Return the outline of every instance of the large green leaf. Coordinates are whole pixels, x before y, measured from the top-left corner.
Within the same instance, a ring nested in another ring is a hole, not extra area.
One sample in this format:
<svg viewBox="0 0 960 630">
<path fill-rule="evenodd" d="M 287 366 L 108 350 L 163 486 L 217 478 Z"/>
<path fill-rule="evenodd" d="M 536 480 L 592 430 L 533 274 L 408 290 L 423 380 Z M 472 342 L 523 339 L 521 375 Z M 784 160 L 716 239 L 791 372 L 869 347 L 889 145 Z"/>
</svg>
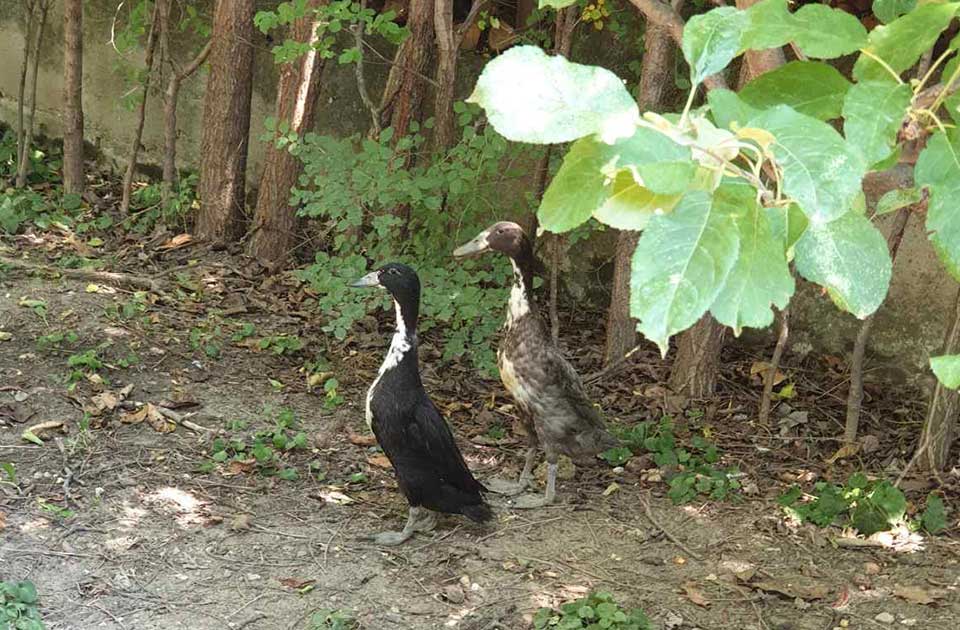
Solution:
<svg viewBox="0 0 960 630">
<path fill-rule="evenodd" d="M 592 134 L 599 134 L 608 142 L 631 135 L 639 118 L 639 110 L 623 83 L 615 74 L 603 68 L 572 63 L 561 56 L 549 56 L 536 46 L 516 46 L 487 63 L 479 78 L 473 93 L 467 100 L 483 107 L 491 124 L 502 135 L 511 140 L 540 144 L 567 142 Z"/>
<path fill-rule="evenodd" d="M 685 191 L 693 177 L 697 165 L 692 160 L 692 154 L 689 146 L 680 145 L 668 136 L 655 130 L 640 126 L 632 136 L 616 143 L 617 157 L 614 168 L 609 163 L 606 172 L 611 175 L 621 169 L 629 169 L 641 185 L 656 194 L 675 195 Z"/>
<path fill-rule="evenodd" d="M 717 7 L 706 13 L 691 17 L 683 28 L 682 49 L 691 71 L 691 82 L 695 85 L 701 83 L 703 79 L 724 69 L 739 52 L 741 36 L 747 25 L 746 13 L 733 7 Z"/>
<path fill-rule="evenodd" d="M 730 200 L 746 210 L 746 214 L 737 220 L 740 244 L 738 257 L 719 295 L 710 308 L 711 313 L 717 321 L 734 329 L 738 337 L 743 327 L 763 328 L 771 324 L 774 318 L 771 303 L 781 309 L 785 307 L 794 291 L 795 285 L 789 270 L 783 247 L 773 236 L 767 214 L 755 201 L 755 191 L 748 187 L 744 194 Z"/>
<path fill-rule="evenodd" d="M 927 49 L 931 48 L 956 13 L 960 3 L 931 4 L 921 6 L 886 25 L 878 26 L 871 31 L 865 51 L 881 59 L 896 73 L 900 73 L 912 66 Z M 890 81 L 894 80 L 888 71 L 878 62 L 866 54 L 861 54 L 853 68 L 853 75 L 858 81 L 877 80 Z"/>
<path fill-rule="evenodd" d="M 861 189 L 861 181 L 865 171 L 864 161 L 859 152 L 851 148 L 833 128 L 823 122 L 802 114 L 787 106 L 781 105 L 763 112 L 750 121 L 748 127 L 759 127 L 772 133 L 777 138 L 772 150 L 782 166 L 784 175 L 783 190 L 797 202 L 813 223 L 823 223 L 837 218 L 849 210 Z"/>
<path fill-rule="evenodd" d="M 873 165 L 887 158 L 896 144 L 897 135 L 912 98 L 912 91 L 909 85 L 890 82 L 867 81 L 855 84 L 847 94 L 843 104 L 844 133 L 848 141 L 862 152 L 868 165 Z"/>
<path fill-rule="evenodd" d="M 710 90 L 707 94 L 707 98 L 712 118 L 718 128 L 729 129 L 732 123 L 736 123 L 740 127 L 744 126 L 747 122 L 760 112 L 742 100 L 737 93 L 727 89 L 718 88 Z"/>
<path fill-rule="evenodd" d="M 594 136 L 588 136 L 573 143 L 565 156 L 559 169 L 544 192 L 538 212 L 538 219 L 542 227 L 546 230 L 557 233 L 568 231 L 587 221 L 595 210 L 607 199 L 608 193 L 605 176 L 602 171 L 605 163 L 616 158 L 612 153 L 612 147 L 602 142 Z"/>
<path fill-rule="evenodd" d="M 793 259 L 793 248 L 808 226 L 809 222 L 806 216 L 797 204 L 791 204 L 786 208 L 765 208 L 769 223 L 772 236 L 782 248 L 788 261 Z"/>
<path fill-rule="evenodd" d="M 836 220 L 825 224 L 811 224 L 796 245 L 796 267 L 798 272 L 809 280 L 827 288 L 836 305 L 862 319 L 874 312 L 883 301 L 888 290 L 892 267 L 886 240 L 867 218 L 855 212 L 849 212 Z"/>
<path fill-rule="evenodd" d="M 762 50 L 770 48 L 778 48 L 790 42 L 796 33 L 793 17 L 788 8 L 787 0 L 763 0 L 747 8 L 745 12 L 747 16 L 747 22 L 741 40 L 742 49 Z"/>
<path fill-rule="evenodd" d="M 960 355 L 942 355 L 930 358 L 930 365 L 932 370 L 939 381 L 946 387 L 950 389 L 956 389 L 960 388 Z"/>
<path fill-rule="evenodd" d="M 850 88 L 850 83 L 834 67 L 822 62 L 794 61 L 757 77 L 742 88 L 739 95 L 744 102 L 758 109 L 764 109 L 781 104 L 789 105 L 801 113 L 823 120 L 836 118 L 840 116 L 845 96 Z"/>
<path fill-rule="evenodd" d="M 915 167 L 915 182 L 918 187 L 929 187 L 930 197 L 925 226 L 930 233 L 930 239 L 943 263 L 954 278 L 960 281 L 960 133 L 954 130 L 948 136 L 941 132 L 934 134 L 928 141 L 926 148 L 921 152 Z"/>
<path fill-rule="evenodd" d="M 867 31 L 856 17 L 839 9 L 834 9 L 822 4 L 806 4 L 793 14 L 792 22 L 795 33 L 793 40 L 805 55 L 812 58 L 829 59 L 849 54 L 863 47 L 867 40 Z"/>
<path fill-rule="evenodd" d="M 657 343 L 663 355 L 667 353 L 670 337 L 694 324 L 707 310 L 716 298 L 737 258 L 739 236 L 735 221 L 727 209 L 715 208 L 708 193 L 696 191 L 685 194 L 672 212 L 653 216 L 644 231 L 633 256 L 631 278 L 631 314 L 640 321 L 638 328 L 647 338 Z"/>
<path fill-rule="evenodd" d="M 874 0 L 872 6 L 873 13 L 882 23 L 886 24 L 891 22 L 900 16 L 913 10 L 917 4 L 917 0 Z"/>
<path fill-rule="evenodd" d="M 671 211 L 680 199 L 681 195 L 657 195 L 639 185 L 628 171 L 621 171 L 606 189 L 607 196 L 604 202 L 594 211 L 593 216 L 602 223 L 621 230 L 644 230 L 651 216 Z"/>
</svg>

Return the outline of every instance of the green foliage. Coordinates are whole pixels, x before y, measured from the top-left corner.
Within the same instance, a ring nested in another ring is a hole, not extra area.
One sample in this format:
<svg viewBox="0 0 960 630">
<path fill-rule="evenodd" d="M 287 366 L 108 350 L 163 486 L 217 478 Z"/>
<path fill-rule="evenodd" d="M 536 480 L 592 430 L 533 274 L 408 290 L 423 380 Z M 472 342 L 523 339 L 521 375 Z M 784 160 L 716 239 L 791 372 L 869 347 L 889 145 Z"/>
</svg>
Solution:
<svg viewBox="0 0 960 630">
<path fill-rule="evenodd" d="M 265 337 L 260 340 L 258 346 L 262 350 L 269 350 L 276 355 L 290 355 L 295 354 L 303 349 L 304 345 L 301 339 L 295 335 L 279 335 L 275 336 Z"/>
<path fill-rule="evenodd" d="M 839 118 L 844 102 L 844 98 L 851 86 L 839 71 L 827 63 L 812 61 L 794 61 L 774 70 L 760 75 L 745 85 L 738 94 L 744 102 L 757 109 L 765 109 L 780 104 L 789 105 L 801 114 L 822 120 Z"/>
<path fill-rule="evenodd" d="M 75 331 L 69 330 L 64 330 L 60 331 L 55 331 L 37 338 L 36 342 L 38 350 L 46 352 L 56 349 L 61 349 L 66 346 L 75 344 L 79 340 L 79 336 Z"/>
<path fill-rule="evenodd" d="M 900 73 L 912 66 L 926 50 L 933 46 L 940 34 L 949 24 L 956 13 L 960 3 L 925 4 L 886 25 L 878 26 L 870 34 L 865 52 L 857 61 L 853 70 L 853 75 L 856 80 L 894 81 L 899 80 L 890 74 L 888 68 L 896 73 Z M 877 58 L 882 59 L 885 63 L 878 62 Z"/>
<path fill-rule="evenodd" d="M 189 333 L 188 342 L 191 349 L 195 352 L 202 351 L 206 357 L 213 359 L 217 359 L 221 356 L 223 332 L 221 326 L 214 321 L 208 321 L 192 328 Z"/>
<path fill-rule="evenodd" d="M 708 76 L 723 70 L 737 55 L 741 46 L 741 37 L 747 27 L 748 19 L 746 13 L 733 7 L 720 7 L 709 12 L 691 17 L 683 28 L 682 49 L 690 68 L 692 84 L 696 85 L 700 83 Z"/>
<path fill-rule="evenodd" d="M 932 370 L 939 381 L 947 388 L 957 390 L 960 386 L 960 355 L 943 355 L 930 358 L 930 365 Z"/>
<path fill-rule="evenodd" d="M 150 233 L 158 224 L 185 230 L 192 212 L 199 208 L 197 189 L 199 175 L 195 172 L 187 172 L 180 177 L 176 188 L 164 203 L 161 183 L 152 183 L 135 189 L 131 196 L 131 214 L 123 220 L 124 226 L 139 234 Z"/>
<path fill-rule="evenodd" d="M 561 605 L 559 611 L 548 608 L 541 608 L 534 614 L 533 623 L 536 630 L 552 629 L 561 630 L 575 630 L 579 629 L 596 630 L 604 629 L 619 630 L 653 630 L 653 625 L 640 608 L 625 610 L 616 602 L 610 593 L 596 590 L 585 597 Z"/>
<path fill-rule="evenodd" d="M 77 383 L 89 375 L 97 374 L 105 366 L 100 357 L 98 349 L 92 348 L 69 356 L 67 360 L 67 364 L 71 369 L 68 379 L 71 391 L 75 387 Z"/>
<path fill-rule="evenodd" d="M 869 81 L 855 84 L 846 95 L 843 104 L 844 133 L 848 142 L 862 152 L 867 164 L 873 165 L 887 158 L 896 144 L 897 134 L 909 108 L 913 94 L 909 86 L 885 81 Z"/>
<path fill-rule="evenodd" d="M 0 478 L 0 482 L 18 488 L 16 467 L 13 462 L 4 461 L 0 463 L 0 471 L 7 478 L 5 479 Z"/>
<path fill-rule="evenodd" d="M 1 581 L 0 586 L 0 628 L 14 630 L 44 630 L 45 626 L 39 611 L 37 590 L 34 584 L 29 581 L 14 582 L 10 581 Z"/>
<path fill-rule="evenodd" d="M 955 203 L 960 193 L 960 135 L 955 128 L 946 133 L 937 131 L 928 141 L 926 147 L 919 156 L 915 169 L 915 181 L 918 188 L 926 187 L 930 194 L 929 206 L 926 218 L 926 227 L 930 238 L 943 264 L 955 279 L 960 280 L 960 213 L 956 212 Z"/>
<path fill-rule="evenodd" d="M 308 630 L 358 630 L 360 627 L 359 623 L 352 617 L 338 610 L 330 609 L 322 609 L 312 614 L 310 618 Z"/>
<path fill-rule="evenodd" d="M 286 465 L 286 455 L 292 451 L 308 449 L 308 436 L 302 431 L 296 431 L 297 421 L 293 411 L 289 409 L 281 409 L 275 416 L 273 429 L 257 431 L 251 436 L 235 435 L 246 427 L 246 421 L 232 421 L 227 427 L 236 433 L 225 438 L 216 438 L 212 444 L 209 459 L 199 466 L 199 471 L 209 473 L 224 465 L 230 466 L 231 462 L 241 471 L 252 469 L 261 476 L 274 476 L 287 481 L 293 481 L 299 478 L 297 468 Z"/>
<path fill-rule="evenodd" d="M 423 285 L 419 327 L 423 333 L 442 323 L 445 328 L 442 360 L 449 361 L 465 355 L 488 373 L 495 373 L 495 358 L 489 340 L 501 325 L 510 271 L 506 261 L 493 257 L 451 265 L 449 255 L 465 234 L 474 234 L 488 225 L 493 210 L 518 215 L 529 209 L 526 200 L 505 198 L 502 188 L 524 172 L 518 167 L 506 167 L 509 145 L 491 129 L 477 130 L 474 107 L 460 103 L 456 108 L 462 128 L 462 139 L 444 155 L 431 155 L 423 149 L 425 139 L 415 124 L 411 134 L 393 142 L 389 128 L 376 141 L 357 137 L 342 139 L 310 134 L 289 144 L 287 148 L 304 162 L 304 172 L 291 200 L 302 215 L 317 220 L 330 235 L 324 248 L 315 254 L 315 263 L 294 273 L 316 291 L 316 303 L 324 317 L 323 330 L 337 339 L 344 340 L 354 323 L 376 304 L 393 313 L 388 295 L 381 291 L 362 291 L 348 287 L 350 282 L 390 260 L 401 260 L 415 267 Z M 397 209 L 409 209 L 409 223 L 405 231 Z M 533 157 L 515 151 L 508 156 L 520 163 Z M 414 167 L 407 166 L 407 156 L 413 151 L 418 156 Z"/>
<path fill-rule="evenodd" d="M 778 501 L 788 515 L 800 522 L 810 522 L 820 527 L 826 527 L 836 523 L 853 527 L 866 536 L 904 524 L 917 526 L 907 522 L 906 515 L 907 502 L 902 492 L 886 480 L 870 480 L 862 473 L 854 473 L 843 486 L 822 482 L 815 483 L 813 497 L 807 497 L 799 487 L 795 486 L 781 496 Z M 932 534 L 946 526 L 944 504 L 937 495 L 931 494 L 927 502 L 927 507 L 919 523 Z"/>
</svg>

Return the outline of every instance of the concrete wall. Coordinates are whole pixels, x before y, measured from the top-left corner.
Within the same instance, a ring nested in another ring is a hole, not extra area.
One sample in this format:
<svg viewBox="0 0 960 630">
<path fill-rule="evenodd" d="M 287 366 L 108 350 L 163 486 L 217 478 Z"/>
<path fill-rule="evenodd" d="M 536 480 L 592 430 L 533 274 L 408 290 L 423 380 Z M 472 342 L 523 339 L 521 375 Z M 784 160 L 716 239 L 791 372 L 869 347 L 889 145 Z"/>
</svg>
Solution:
<svg viewBox="0 0 960 630">
<path fill-rule="evenodd" d="M 944 273 L 927 240 L 920 217 L 912 217 L 898 260 L 889 297 L 877 316 L 870 349 L 878 361 L 905 367 L 914 373 L 925 365 L 929 353 L 940 346 L 957 291 L 957 284 Z M 121 97 L 129 88 L 116 70 L 118 55 L 109 42 L 117 0 L 92 0 L 85 2 L 84 101 L 87 140 L 96 145 L 104 156 L 123 162 L 131 140 L 136 115 L 121 106 Z M 792 338 L 800 348 L 811 345 L 840 355 L 850 351 L 859 321 L 839 311 L 817 288 L 803 282 L 793 303 L 794 321 Z M 352 67 L 329 62 L 324 71 L 316 128 L 326 134 L 345 135 L 366 130 L 369 119 L 357 93 Z M 42 132 L 56 136 L 60 131 L 59 110 L 62 66 L 62 15 L 59 3 L 55 3 L 41 55 L 38 120 Z M 0 120 L 11 123 L 14 119 L 23 39 L 18 0 L 0 0 L 0 72 Z M 255 183 L 264 148 L 260 140 L 263 120 L 272 114 L 277 73 L 266 38 L 258 34 L 253 44 L 257 47 L 248 181 Z M 201 72 L 184 85 L 179 110 L 180 131 L 179 166 L 196 165 L 200 141 L 202 102 L 205 74 Z M 602 262 L 612 253 L 613 242 L 609 231 L 587 244 L 588 256 L 578 255 L 567 278 L 575 294 L 602 300 L 596 281 L 608 276 Z M 628 46 L 612 44 L 603 32 L 577 44 L 576 58 L 614 68 L 622 77 L 633 77 L 628 65 L 633 55 Z M 159 163 L 162 146 L 161 105 L 156 95 L 149 103 L 142 161 Z M 471 53 L 462 55 L 457 91 L 466 96 L 486 59 Z M 372 93 L 378 94 L 388 71 L 387 64 L 371 56 L 366 70 Z M 171 47 L 185 62 L 201 43 L 179 35 Z M 201 11 L 209 11 L 210 0 L 196 2 Z M 277 3 L 261 1 L 262 9 Z"/>
</svg>

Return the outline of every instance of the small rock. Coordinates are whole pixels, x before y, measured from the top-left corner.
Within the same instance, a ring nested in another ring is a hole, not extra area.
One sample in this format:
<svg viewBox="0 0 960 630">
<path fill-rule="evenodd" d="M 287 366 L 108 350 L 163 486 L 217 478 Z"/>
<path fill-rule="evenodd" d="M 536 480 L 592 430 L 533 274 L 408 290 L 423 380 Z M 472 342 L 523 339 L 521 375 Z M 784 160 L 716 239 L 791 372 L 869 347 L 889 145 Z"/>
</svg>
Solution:
<svg viewBox="0 0 960 630">
<path fill-rule="evenodd" d="M 623 466 L 617 466 L 612 469 L 613 474 L 622 474 L 625 470 Z"/>
<path fill-rule="evenodd" d="M 457 585 L 447 585 L 442 592 L 442 597 L 446 600 L 454 604 L 462 604 L 465 600 L 465 595 L 462 589 Z"/>
<path fill-rule="evenodd" d="M 911 618 L 907 618 L 909 619 L 904 619 L 901 621 L 901 625 L 906 626 L 914 626 L 918 623 L 917 619 Z"/>
<path fill-rule="evenodd" d="M 881 567 L 877 563 L 871 562 L 865 562 L 864 565 L 864 570 L 867 575 L 877 575 L 881 572 Z"/>
<path fill-rule="evenodd" d="M 890 624 L 894 623 L 895 619 L 894 615 L 888 612 L 883 612 L 876 615 L 874 619 L 879 623 L 884 624 Z"/>
<path fill-rule="evenodd" d="M 626 463 L 625 467 L 629 472 L 638 473 L 656 466 L 652 456 L 648 452 L 641 455 L 633 457 Z"/>
<path fill-rule="evenodd" d="M 880 440 L 876 435 L 868 434 L 862 438 L 861 450 L 865 455 L 876 451 L 880 446 Z"/>
</svg>

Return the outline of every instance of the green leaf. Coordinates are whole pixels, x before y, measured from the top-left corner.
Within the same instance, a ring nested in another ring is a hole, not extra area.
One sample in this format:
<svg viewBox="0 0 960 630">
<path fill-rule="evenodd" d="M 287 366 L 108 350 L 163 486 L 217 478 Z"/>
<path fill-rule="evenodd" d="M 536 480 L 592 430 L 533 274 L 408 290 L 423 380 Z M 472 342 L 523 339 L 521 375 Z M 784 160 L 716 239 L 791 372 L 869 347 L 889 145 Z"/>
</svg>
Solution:
<svg viewBox="0 0 960 630">
<path fill-rule="evenodd" d="M 638 328 L 647 338 L 657 343 L 663 356 L 667 351 L 670 337 L 694 324 L 715 300 L 737 258 L 739 236 L 733 218 L 725 208 L 715 208 L 711 198 L 706 192 L 694 191 L 686 194 L 672 212 L 652 217 L 639 242 L 632 260 L 631 285 L 631 314 L 640 321 Z"/>
<path fill-rule="evenodd" d="M 756 203 L 753 188 L 746 187 L 746 194 L 741 198 L 742 207 L 748 208 L 746 215 L 738 220 L 740 246 L 738 257 L 720 293 L 710 309 L 717 321 L 734 329 L 735 335 L 739 336 L 743 327 L 763 328 L 770 325 L 774 319 L 771 304 L 782 310 L 787 304 L 794 291 L 794 280 L 789 270 L 784 250 L 773 237 L 767 213 Z"/>
<path fill-rule="evenodd" d="M 931 534 L 936 534 L 944 530 L 947 526 L 946 512 L 943 500 L 935 492 L 928 495 L 925 509 L 921 517 L 921 524 L 926 531 Z"/>
<path fill-rule="evenodd" d="M 864 499 L 859 500 L 851 515 L 851 521 L 855 528 L 867 537 L 879 531 L 885 531 L 903 519 L 906 509 L 906 500 L 902 492 L 887 481 L 880 481 Z"/>
<path fill-rule="evenodd" d="M 844 11 L 821 4 L 806 4 L 793 14 L 792 26 L 796 30 L 793 40 L 805 55 L 809 57 L 821 59 L 831 59 L 855 52 L 864 46 L 867 40 L 867 31 L 856 17 Z"/>
<path fill-rule="evenodd" d="M 487 63 L 468 102 L 480 105 L 485 111 L 490 122 L 498 132 L 509 140 L 541 144 L 566 142 L 597 133 L 609 142 L 631 135 L 639 119 L 639 110 L 623 83 L 615 74 L 603 68 L 572 63 L 561 56 L 549 56 L 536 46 L 516 46 Z"/>
<path fill-rule="evenodd" d="M 757 77 L 741 89 L 739 96 L 743 101 L 757 109 L 764 109 L 781 104 L 788 105 L 803 114 L 824 120 L 840 117 L 845 95 L 850 88 L 850 83 L 834 67 L 822 62 L 794 61 Z"/>
<path fill-rule="evenodd" d="M 793 16 L 789 10 L 787 0 L 763 0 L 747 8 L 745 12 L 747 16 L 747 22 L 741 41 L 742 49 L 761 50 L 772 48 L 778 48 L 790 42 L 794 37 L 796 29 L 793 23 Z"/>
<path fill-rule="evenodd" d="M 710 90 L 707 94 L 707 100 L 713 120 L 717 127 L 728 130 L 734 122 L 741 127 L 758 114 L 758 110 L 748 104 L 736 93 L 728 89 L 718 88 Z"/>
<path fill-rule="evenodd" d="M 549 7 L 559 10 L 575 4 L 578 0 L 539 0 L 538 8 L 543 9 Z"/>
<path fill-rule="evenodd" d="M 910 188 L 896 189 L 887 192 L 878 200 L 876 208 L 876 214 L 881 215 L 887 214 L 918 203 L 922 200 L 922 194 L 917 188 L 909 187 Z"/>
<path fill-rule="evenodd" d="M 606 162 L 614 158 L 610 151 L 611 147 L 592 136 L 577 140 L 572 144 L 563 159 L 561 166 L 545 191 L 538 212 L 539 223 L 545 230 L 556 233 L 566 232 L 580 225 L 588 220 L 596 208 L 603 204 L 608 195 L 605 177 L 601 170 Z"/>
<path fill-rule="evenodd" d="M 954 16 L 960 3 L 931 4 L 924 5 L 886 25 L 878 26 L 871 31 L 865 50 L 884 61 L 898 74 L 914 65 L 922 54 L 934 45 L 942 31 L 947 27 Z M 880 63 L 865 54 L 861 54 L 853 69 L 853 76 L 858 81 L 876 80 L 881 81 L 893 81 L 894 79 Z"/>
<path fill-rule="evenodd" d="M 631 137 L 621 140 L 614 147 L 615 163 L 605 165 L 604 172 L 611 176 L 621 169 L 629 169 L 638 183 L 656 194 L 676 195 L 685 191 L 693 178 L 697 167 L 693 161 L 690 148 L 679 144 L 663 133 L 640 126 Z"/>
<path fill-rule="evenodd" d="M 639 185 L 629 172 L 625 171 L 619 173 L 614 181 L 607 188 L 608 196 L 601 206 L 594 211 L 593 216 L 602 223 L 621 230 L 644 230 L 651 216 L 657 213 L 669 212 L 680 201 L 681 195 L 657 195 Z"/>
<path fill-rule="evenodd" d="M 837 220 L 824 224 L 811 223 L 796 245 L 796 267 L 798 272 L 809 280 L 827 288 L 836 305 L 862 319 L 874 312 L 884 300 L 889 286 L 892 266 L 885 237 L 863 216 L 850 211 Z"/>
<path fill-rule="evenodd" d="M 748 127 L 759 127 L 772 133 L 777 140 L 771 149 L 782 166 L 784 177 L 783 190 L 797 202 L 813 223 L 823 223 L 838 218 L 850 209 L 861 190 L 861 182 L 865 169 L 862 156 L 854 149 L 828 124 L 804 115 L 784 104 L 765 111 L 749 122 Z"/>
<path fill-rule="evenodd" d="M 849 142 L 862 152 L 868 165 L 873 165 L 887 158 L 896 144 L 897 135 L 904 117 L 909 109 L 913 94 L 909 85 L 890 82 L 866 81 L 855 84 L 846 95 L 843 104 L 844 134 Z"/>
<path fill-rule="evenodd" d="M 904 14 L 911 12 L 917 6 L 917 0 L 874 0 L 872 7 L 873 13 L 882 23 L 887 24 Z"/>
<path fill-rule="evenodd" d="M 24 440 L 35 444 L 39 446 L 43 446 L 43 441 L 32 432 L 29 430 L 25 430 L 21 436 Z"/>
<path fill-rule="evenodd" d="M 682 51 L 691 71 L 691 82 L 695 85 L 701 83 L 705 77 L 722 71 L 739 52 L 741 36 L 748 23 L 746 13 L 733 7 L 717 7 L 706 13 L 694 16 L 687 21 L 683 31 L 682 42 Z"/>
<path fill-rule="evenodd" d="M 937 132 L 928 140 L 927 145 L 918 158 L 914 172 L 915 182 L 918 188 L 929 187 L 930 197 L 926 220 L 926 226 L 931 241 L 945 267 L 955 279 L 960 280 L 960 214 L 957 207 L 957 201 L 960 197 L 960 134 L 954 129 L 948 136 L 941 132 Z"/>
<path fill-rule="evenodd" d="M 932 370 L 937 378 L 944 387 L 955 390 L 960 388 L 960 355 L 943 355 L 930 358 L 930 365 Z"/>
<path fill-rule="evenodd" d="M 809 224 L 809 220 L 797 204 L 790 204 L 789 208 L 765 208 L 770 223 L 771 234 L 783 248 L 788 260 L 793 260 L 793 249 L 796 243 L 801 237 Z"/>
</svg>

